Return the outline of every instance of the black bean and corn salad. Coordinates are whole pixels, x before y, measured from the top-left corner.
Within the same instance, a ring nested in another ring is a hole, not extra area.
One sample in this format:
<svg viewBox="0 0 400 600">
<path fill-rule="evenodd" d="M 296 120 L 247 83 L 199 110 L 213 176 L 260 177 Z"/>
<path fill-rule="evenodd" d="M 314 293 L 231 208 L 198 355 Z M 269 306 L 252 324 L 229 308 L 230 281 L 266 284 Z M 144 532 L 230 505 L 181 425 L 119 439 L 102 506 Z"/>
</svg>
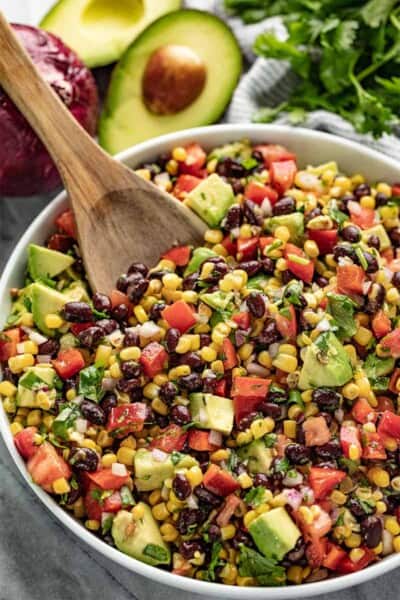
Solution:
<svg viewBox="0 0 400 600">
<path fill-rule="evenodd" d="M 13 309 L 0 339 L 0 358 L 3 374 L 0 391 L 17 447 L 33 480 L 98 537 L 132 557 L 183 576 L 241 586 L 272 586 L 315 581 L 358 571 L 400 549 L 400 363 L 400 255 L 400 186 L 379 182 L 369 186 L 362 175 L 344 176 L 334 162 L 298 171 L 295 155 L 285 148 L 269 144 L 254 146 L 245 141 L 214 149 L 209 155 L 197 144 L 177 148 L 137 171 L 177 197 L 202 217 L 209 225 L 203 247 L 177 246 L 168 250 L 154 268 L 133 262 L 110 295 L 89 292 L 76 240 L 72 212 L 66 211 L 56 221 L 57 230 L 43 247 L 30 244 L 25 288 L 11 290 Z"/>
</svg>

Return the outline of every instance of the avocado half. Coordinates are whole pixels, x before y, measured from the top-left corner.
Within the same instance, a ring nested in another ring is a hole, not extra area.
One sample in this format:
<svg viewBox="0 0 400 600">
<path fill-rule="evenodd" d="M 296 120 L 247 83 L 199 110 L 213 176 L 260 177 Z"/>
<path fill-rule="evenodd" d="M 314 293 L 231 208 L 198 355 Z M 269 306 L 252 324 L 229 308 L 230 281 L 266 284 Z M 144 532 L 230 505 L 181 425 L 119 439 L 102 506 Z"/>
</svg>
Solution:
<svg viewBox="0 0 400 600">
<path fill-rule="evenodd" d="M 229 102 L 242 70 L 242 58 L 240 49 L 234 35 L 224 22 L 212 14 L 196 10 L 180 10 L 163 16 L 149 26 L 130 46 L 114 70 L 103 112 L 100 120 L 99 137 L 101 146 L 113 154 L 149 138 L 190 127 L 206 125 L 218 120 Z M 160 98 L 148 98 L 159 90 Z M 167 61 L 175 63 L 172 67 Z"/>
<path fill-rule="evenodd" d="M 179 9 L 182 0 L 118 0 L 114 2 L 110 0 L 60 0 L 41 21 L 40 27 L 58 36 L 77 53 L 87 66 L 91 68 L 106 65 L 118 60 L 132 41 L 153 21 L 166 13 Z"/>
</svg>

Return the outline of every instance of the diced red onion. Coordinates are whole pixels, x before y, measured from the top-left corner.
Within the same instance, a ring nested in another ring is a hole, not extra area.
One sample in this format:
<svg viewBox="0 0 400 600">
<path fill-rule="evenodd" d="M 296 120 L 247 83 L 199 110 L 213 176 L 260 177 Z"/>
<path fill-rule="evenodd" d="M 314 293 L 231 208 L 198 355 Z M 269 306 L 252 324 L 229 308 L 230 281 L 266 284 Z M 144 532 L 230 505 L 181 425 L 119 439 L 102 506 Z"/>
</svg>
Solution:
<svg viewBox="0 0 400 600">
<path fill-rule="evenodd" d="M 382 536 L 382 546 L 383 544 L 382 554 L 385 556 L 392 553 L 393 551 L 393 537 L 391 533 L 385 529 L 383 529 Z"/>
<path fill-rule="evenodd" d="M 296 476 L 295 477 L 291 477 L 287 475 L 285 477 L 283 480 L 283 484 L 286 486 L 291 487 L 295 487 L 303 483 L 303 476 L 300 472 L 296 472 Z"/>
<path fill-rule="evenodd" d="M 296 178 L 296 182 L 303 190 L 312 191 L 317 191 L 321 189 L 321 182 L 317 175 L 306 171 L 298 171 Z"/>
<path fill-rule="evenodd" d="M 344 415 L 344 411 L 341 407 L 334 412 L 335 419 L 340 423 L 343 421 Z"/>
<path fill-rule="evenodd" d="M 298 491 L 294 489 L 286 489 L 282 492 L 286 499 L 287 503 L 294 510 L 298 510 L 302 502 L 303 498 L 302 494 Z"/>
<path fill-rule="evenodd" d="M 139 333 L 141 337 L 146 338 L 150 338 L 156 335 L 160 332 L 160 327 L 156 325 L 153 321 L 147 321 L 147 322 L 141 325 L 140 328 Z"/>
<path fill-rule="evenodd" d="M 269 375 L 269 371 L 266 368 L 259 364 L 254 362 L 250 362 L 246 367 L 249 374 L 254 375 L 261 377 L 265 377 Z"/>
<path fill-rule="evenodd" d="M 87 431 L 87 427 L 88 423 L 87 420 L 82 418 L 78 417 L 75 422 L 75 426 L 76 430 L 80 433 L 84 433 Z"/>
<path fill-rule="evenodd" d="M 51 355 L 37 355 L 36 358 L 37 362 L 40 363 L 50 363 L 51 361 Z"/>
<path fill-rule="evenodd" d="M 303 497 L 303 500 L 306 504 L 311 505 L 313 504 L 315 500 L 315 496 L 313 490 L 308 486 L 303 486 L 299 489 Z"/>
<path fill-rule="evenodd" d="M 114 463 L 113 463 L 111 468 L 113 476 L 114 475 L 123 477 L 127 475 L 127 469 L 125 465 L 121 463 L 116 462 Z"/>
<path fill-rule="evenodd" d="M 269 355 L 270 353 L 271 358 L 275 358 L 277 355 L 279 351 L 279 346 L 281 345 L 277 342 L 276 342 L 272 344 L 271 343 L 268 349 Z"/>
<path fill-rule="evenodd" d="M 245 342 L 246 344 L 247 336 L 247 335 L 245 331 L 241 330 L 236 330 L 234 336 L 235 334 L 235 345 L 238 347 L 242 346 Z"/>
<path fill-rule="evenodd" d="M 326 318 L 324 318 L 320 320 L 316 327 L 316 330 L 319 331 L 323 332 L 324 331 L 329 331 L 331 326 L 329 320 Z"/>
<path fill-rule="evenodd" d="M 40 345 L 48 341 L 48 338 L 47 338 L 38 332 L 33 330 L 31 330 L 28 334 L 30 340 L 35 343 L 35 344 Z"/>
<path fill-rule="evenodd" d="M 387 279 L 390 281 L 392 280 L 394 274 L 392 270 L 391 270 L 387 267 L 385 267 L 384 266 L 383 271 Z"/>
<path fill-rule="evenodd" d="M 120 329 L 116 329 L 116 330 L 106 336 L 106 338 L 114 347 L 118 347 L 122 345 L 124 338 L 124 334 Z"/>
<path fill-rule="evenodd" d="M 76 396 L 72 401 L 73 404 L 80 405 L 83 401 L 84 400 L 83 396 L 79 395 L 80 396 Z"/>
<path fill-rule="evenodd" d="M 347 205 L 349 212 L 355 215 L 360 215 L 362 211 L 362 209 L 361 205 L 357 202 L 353 201 L 349 201 L 347 204 Z"/>
<path fill-rule="evenodd" d="M 192 493 L 187 499 L 186 502 L 187 502 L 187 506 L 191 509 L 197 509 L 198 507 L 198 502 L 196 498 Z"/>
<path fill-rule="evenodd" d="M 369 291 L 372 285 L 372 282 L 370 281 L 365 281 L 362 285 L 362 290 L 364 295 L 368 294 Z"/>
<path fill-rule="evenodd" d="M 115 388 L 117 384 L 117 380 L 113 378 L 103 378 L 101 386 L 102 390 L 107 391 L 113 391 Z"/>
<path fill-rule="evenodd" d="M 272 216 L 272 208 L 270 200 L 266 197 L 265 197 L 261 205 L 261 209 L 263 216 Z"/>
<path fill-rule="evenodd" d="M 209 434 L 208 439 L 211 445 L 212 444 L 217 446 L 221 446 L 222 444 L 222 435 L 221 433 L 214 430 L 211 430 Z"/>
<path fill-rule="evenodd" d="M 158 462 L 165 462 L 168 456 L 168 454 L 161 450 L 157 448 L 153 448 L 155 449 L 152 449 L 152 457 Z"/>
<path fill-rule="evenodd" d="M 240 237 L 240 228 L 234 228 L 230 230 L 230 235 L 235 239 Z"/>
</svg>

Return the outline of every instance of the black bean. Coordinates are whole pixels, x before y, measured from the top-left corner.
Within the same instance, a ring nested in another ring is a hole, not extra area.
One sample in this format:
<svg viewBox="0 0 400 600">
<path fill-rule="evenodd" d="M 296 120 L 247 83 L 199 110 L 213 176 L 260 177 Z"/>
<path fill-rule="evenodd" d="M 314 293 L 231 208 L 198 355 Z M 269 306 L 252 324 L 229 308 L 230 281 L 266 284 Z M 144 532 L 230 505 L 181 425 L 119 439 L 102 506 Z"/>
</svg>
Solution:
<svg viewBox="0 0 400 600">
<path fill-rule="evenodd" d="M 184 425 L 190 423 L 191 419 L 191 415 L 189 410 L 186 406 L 180 405 L 175 405 L 171 410 L 170 417 L 171 415 L 171 420 L 175 423 L 179 425 Z"/>
<path fill-rule="evenodd" d="M 78 338 L 81 345 L 88 348 L 92 348 L 99 343 L 104 336 L 104 332 L 102 328 L 97 326 L 92 326 L 78 333 Z"/>
<path fill-rule="evenodd" d="M 211 345 L 210 344 L 212 340 L 210 335 L 206 333 L 201 333 L 200 336 L 200 348 L 202 348 L 205 346 Z"/>
<path fill-rule="evenodd" d="M 199 281 L 199 274 L 200 273 L 196 272 L 187 276 L 183 279 L 182 286 L 183 290 L 193 290 L 196 288 Z"/>
<path fill-rule="evenodd" d="M 114 331 L 119 328 L 118 322 L 113 319 L 102 319 L 96 322 L 96 326 L 101 328 L 103 332 L 104 335 L 108 335 Z"/>
<path fill-rule="evenodd" d="M 381 206 L 386 205 L 389 199 L 389 198 L 386 194 L 381 192 L 377 192 L 375 196 L 375 206 L 377 207 Z"/>
<path fill-rule="evenodd" d="M 245 200 L 242 206 L 243 214 L 245 219 L 249 224 L 254 225 L 261 225 L 263 220 L 259 207 L 249 200 Z"/>
<path fill-rule="evenodd" d="M 187 478 L 182 474 L 179 473 L 175 475 L 172 484 L 172 488 L 177 498 L 182 501 L 189 497 L 191 493 L 192 489 L 190 484 Z"/>
<path fill-rule="evenodd" d="M 137 331 L 131 330 L 127 330 L 125 333 L 124 342 L 124 346 L 126 347 L 139 346 L 140 344 L 140 337 Z"/>
<path fill-rule="evenodd" d="M 281 276 L 283 284 L 288 284 L 288 283 L 296 278 L 292 272 L 288 269 L 285 269 L 287 270 L 281 272 Z"/>
<path fill-rule="evenodd" d="M 73 449 L 69 458 L 69 463 L 76 469 L 81 471 L 92 472 L 97 470 L 99 462 L 99 457 L 97 453 L 92 449 L 83 447 Z"/>
<path fill-rule="evenodd" d="M 128 278 L 127 274 L 122 274 L 118 279 L 116 283 L 116 289 L 125 294 L 128 286 Z"/>
<path fill-rule="evenodd" d="M 310 459 L 310 450 L 306 446 L 296 443 L 291 443 L 286 446 L 285 450 L 285 454 L 289 461 L 296 465 L 302 465 L 307 463 Z"/>
<path fill-rule="evenodd" d="M 218 383 L 218 380 L 215 374 L 210 372 L 210 373 L 206 375 L 203 379 L 203 392 L 208 393 L 214 393 L 216 387 Z"/>
<path fill-rule="evenodd" d="M 315 207 L 315 208 L 305 214 L 305 222 L 307 223 L 314 218 L 321 215 L 321 210 L 319 207 Z"/>
<path fill-rule="evenodd" d="M 131 302 L 136 303 L 142 298 L 148 288 L 149 280 L 142 277 L 141 273 L 136 273 L 129 276 L 129 283 L 126 292 Z"/>
<path fill-rule="evenodd" d="M 116 394 L 112 393 L 113 392 L 108 392 L 104 397 L 101 402 L 100 405 L 105 413 L 107 417 L 111 411 L 111 409 L 117 406 L 118 402 Z"/>
<path fill-rule="evenodd" d="M 165 307 L 166 307 L 165 303 L 161 302 L 156 302 L 158 303 L 153 304 L 150 310 L 149 315 L 150 319 L 154 321 L 158 321 L 162 316 L 161 314 Z"/>
<path fill-rule="evenodd" d="M 381 284 L 377 283 L 373 283 L 368 292 L 367 301 L 365 307 L 365 311 L 369 314 L 373 314 L 377 312 L 382 306 L 385 298 L 385 290 Z"/>
<path fill-rule="evenodd" d="M 207 489 L 201 484 L 194 489 L 194 493 L 197 497 L 202 503 L 207 504 L 213 507 L 218 506 L 221 504 L 222 499 L 218 496 Z"/>
<path fill-rule="evenodd" d="M 262 265 L 259 261 L 254 260 L 250 261 L 240 262 L 240 269 L 245 271 L 249 277 L 251 277 L 255 275 L 261 270 L 262 266 Z"/>
<path fill-rule="evenodd" d="M 249 428 L 251 424 L 258 416 L 258 412 L 254 411 L 252 411 L 246 415 L 241 418 L 239 423 L 238 423 L 237 427 L 239 431 L 244 431 Z"/>
<path fill-rule="evenodd" d="M 203 359 L 195 352 L 189 352 L 181 356 L 182 357 L 181 361 L 183 365 L 184 364 L 188 365 L 192 370 L 197 371 L 202 371 L 205 365 L 205 363 Z"/>
<path fill-rule="evenodd" d="M 338 440 L 331 440 L 325 444 L 315 447 L 314 450 L 318 457 L 324 460 L 337 459 L 342 455 L 342 452 L 340 444 Z"/>
<path fill-rule="evenodd" d="M 182 535 L 186 535 L 187 533 L 192 531 L 194 527 L 199 526 L 204 520 L 204 514 L 198 509 L 192 509 L 186 508 L 180 511 L 179 516 L 177 523 L 177 529 Z"/>
<path fill-rule="evenodd" d="M 228 211 L 225 220 L 225 229 L 230 230 L 239 228 L 242 222 L 242 211 L 240 205 L 233 205 Z"/>
<path fill-rule="evenodd" d="M 174 352 L 178 344 L 181 335 L 180 331 L 176 328 L 171 328 L 167 330 L 167 331 L 165 339 L 166 347 L 169 353 L 170 352 Z"/>
<path fill-rule="evenodd" d="M 312 396 L 313 401 L 317 404 L 320 410 L 327 411 L 335 411 L 340 406 L 341 396 L 340 394 L 331 389 L 326 388 L 321 388 L 313 391 Z"/>
<path fill-rule="evenodd" d="M 380 247 L 380 240 L 378 236 L 376 235 L 370 235 L 368 239 L 368 246 L 374 248 L 379 251 Z"/>
<path fill-rule="evenodd" d="M 275 269 L 275 265 L 274 261 L 270 258 L 269 257 L 265 257 L 260 261 L 262 269 L 262 270 L 265 274 L 269 275 L 273 274 Z"/>
<path fill-rule="evenodd" d="M 139 378 L 142 372 L 142 369 L 140 364 L 132 360 L 127 360 L 129 361 L 123 361 L 121 364 L 121 370 L 124 377 L 128 379 Z"/>
<path fill-rule="evenodd" d="M 73 504 L 78 500 L 81 495 L 81 490 L 78 486 L 76 489 L 71 489 L 69 493 L 68 491 L 67 497 L 65 501 L 66 506 L 70 506 Z"/>
<path fill-rule="evenodd" d="M 175 384 L 169 381 L 169 382 L 164 383 L 160 388 L 160 392 L 159 393 L 160 397 L 166 404 L 171 405 L 174 400 L 178 392 L 178 390 Z"/>
<path fill-rule="evenodd" d="M 393 244 L 396 248 L 400 246 L 400 227 L 396 227 L 392 229 L 391 229 L 389 233 L 389 236 Z"/>
<path fill-rule="evenodd" d="M 180 388 L 186 390 L 190 393 L 202 390 L 203 386 L 203 382 L 201 376 L 197 373 L 191 373 L 191 374 L 184 376 L 179 379 L 178 384 Z"/>
<path fill-rule="evenodd" d="M 239 529 L 232 540 L 231 541 L 232 546 L 236 549 L 240 549 L 241 545 L 248 547 L 253 545 L 253 543 L 249 535 L 242 530 Z"/>
<path fill-rule="evenodd" d="M 108 313 L 111 309 L 111 301 L 109 297 L 105 294 L 103 294 L 98 292 L 93 295 L 93 305 L 96 310 L 100 312 L 103 312 Z"/>
<path fill-rule="evenodd" d="M 252 292 L 247 296 L 246 301 L 247 307 L 248 305 L 249 310 L 253 317 L 258 319 L 263 317 L 266 309 L 264 300 L 261 294 L 256 292 Z"/>
<path fill-rule="evenodd" d="M 264 348 L 268 347 L 269 345 L 278 341 L 282 338 L 277 328 L 275 320 L 271 320 L 266 323 L 262 331 L 255 339 L 257 346 Z"/>
<path fill-rule="evenodd" d="M 365 183 L 362 183 L 357 186 L 353 192 L 354 196 L 359 200 L 364 196 L 370 195 L 371 191 L 371 189 L 369 185 Z"/>
<path fill-rule="evenodd" d="M 283 215 L 289 214 L 295 211 L 296 205 L 294 198 L 290 197 L 291 196 L 286 196 L 277 201 L 273 207 L 272 211 L 274 216 Z"/>
<path fill-rule="evenodd" d="M 364 250 L 363 254 L 365 261 L 366 259 L 367 264 L 366 273 L 374 273 L 379 269 L 379 265 L 377 260 L 375 256 L 370 253 Z"/>
<path fill-rule="evenodd" d="M 333 252 L 334 258 L 338 263 L 339 259 L 340 258 L 345 257 L 349 258 L 355 262 L 358 262 L 357 256 L 355 251 L 353 247 L 349 245 L 345 244 L 338 244 L 333 248 Z"/>
<path fill-rule="evenodd" d="M 241 179 L 230 179 L 229 182 L 232 187 L 233 191 L 235 195 L 243 193 L 245 189 Z"/>
<path fill-rule="evenodd" d="M 322 276 L 317 276 L 315 282 L 316 280 L 317 285 L 322 288 L 326 287 L 329 283 L 329 280 L 326 278 Z"/>
<path fill-rule="evenodd" d="M 357 519 L 366 517 L 366 513 L 363 507 L 358 498 L 350 498 L 347 503 L 346 505 L 347 507 L 350 511 Z"/>
<path fill-rule="evenodd" d="M 219 526 L 214 523 L 211 523 L 208 530 L 208 537 L 211 542 L 218 541 L 221 537 L 221 530 Z"/>
<path fill-rule="evenodd" d="M 130 266 L 128 270 L 128 275 L 130 275 L 134 273 L 138 273 L 142 275 L 143 277 L 147 277 L 149 269 L 148 268 L 145 264 L 137 262 L 136 262 L 131 265 Z"/>
<path fill-rule="evenodd" d="M 203 553 L 205 552 L 204 543 L 200 540 L 185 540 L 180 544 L 179 549 L 180 554 L 187 560 L 192 559 L 196 552 Z"/>
<path fill-rule="evenodd" d="M 117 383 L 117 389 L 122 392 L 129 394 L 129 395 L 134 394 L 136 399 L 139 389 L 140 391 L 140 399 L 142 395 L 140 380 L 138 379 L 132 379 L 120 378 Z"/>
<path fill-rule="evenodd" d="M 127 305 L 123 303 L 122 303 L 118 305 L 112 310 L 112 317 L 118 321 L 118 322 L 122 322 L 126 320 L 128 316 L 129 312 L 129 309 Z"/>
<path fill-rule="evenodd" d="M 392 285 L 399 289 L 400 287 L 400 273 L 399 271 L 394 273 L 391 281 Z"/>
<path fill-rule="evenodd" d="M 84 399 L 80 405 L 80 410 L 83 417 L 92 423 L 99 425 L 104 425 L 106 422 L 106 415 L 104 411 L 101 406 L 97 405 L 96 403 L 86 399 Z"/>
<path fill-rule="evenodd" d="M 219 161 L 216 168 L 216 172 L 220 175 L 224 177 L 234 178 L 239 179 L 246 176 L 246 169 L 236 160 L 230 157 L 226 157 Z"/>
<path fill-rule="evenodd" d="M 301 536 L 297 541 L 296 545 L 295 545 L 294 549 L 287 553 L 285 558 L 291 563 L 298 563 L 305 555 L 306 548 L 304 539 Z"/>
<path fill-rule="evenodd" d="M 38 353 L 42 355 L 46 355 L 55 356 L 58 352 L 60 348 L 60 345 L 58 341 L 54 340 L 47 340 L 47 341 L 39 345 L 38 349 Z"/>
<path fill-rule="evenodd" d="M 342 235 L 343 239 L 351 243 L 356 243 L 360 241 L 361 237 L 361 233 L 358 227 L 357 227 L 353 225 L 349 225 L 349 226 L 344 227 L 341 232 L 341 237 Z"/>
<path fill-rule="evenodd" d="M 204 282 L 210 284 L 216 284 L 227 274 L 228 270 L 228 265 L 224 261 L 220 259 L 215 261 L 211 259 L 205 262 L 215 262 L 215 266 L 214 266 L 213 270 L 209 276 L 203 279 Z"/>
<path fill-rule="evenodd" d="M 382 536 L 382 521 L 378 517 L 374 516 L 367 516 L 361 523 L 361 534 L 367 547 L 370 548 L 375 548 L 380 543 Z"/>
<path fill-rule="evenodd" d="M 268 416 L 275 420 L 279 420 L 282 416 L 282 410 L 280 406 L 279 405 L 272 402 L 262 402 L 259 406 L 259 410 L 264 414 L 262 415 Z"/>
<path fill-rule="evenodd" d="M 269 485 L 269 479 L 267 475 L 263 473 L 256 473 L 253 479 L 253 483 L 254 487 L 262 486 L 263 487 L 268 487 Z"/>
<path fill-rule="evenodd" d="M 92 310 L 88 304 L 84 302 L 69 302 L 64 305 L 63 314 L 65 319 L 70 322 L 85 322 L 93 320 L 93 314 Z"/>
<path fill-rule="evenodd" d="M 3 379 L 12 383 L 15 385 L 18 381 L 18 377 L 17 375 L 12 373 L 11 369 L 7 366 L 5 366 L 2 371 Z"/>
</svg>

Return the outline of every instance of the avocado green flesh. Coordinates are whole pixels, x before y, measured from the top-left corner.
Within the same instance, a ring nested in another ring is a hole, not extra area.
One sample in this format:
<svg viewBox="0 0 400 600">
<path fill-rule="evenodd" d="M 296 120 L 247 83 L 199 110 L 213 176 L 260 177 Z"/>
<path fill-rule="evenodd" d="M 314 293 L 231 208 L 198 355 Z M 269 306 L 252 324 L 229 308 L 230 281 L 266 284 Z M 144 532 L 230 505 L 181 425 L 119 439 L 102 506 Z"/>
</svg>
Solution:
<svg viewBox="0 0 400 600">
<path fill-rule="evenodd" d="M 382 224 L 378 224 L 367 230 L 362 231 L 361 235 L 362 241 L 368 245 L 368 241 L 371 236 L 377 236 L 380 242 L 380 251 L 383 251 L 387 249 L 391 246 L 391 242 L 389 237 L 385 229 Z"/>
<path fill-rule="evenodd" d="M 261 473 L 268 474 L 273 458 L 272 450 L 266 447 L 263 441 L 260 439 L 252 442 L 248 445 L 240 449 L 238 452 L 239 457 L 245 462 L 250 473 Z"/>
<path fill-rule="evenodd" d="M 335 335 L 331 332 L 327 332 L 320 335 L 307 349 L 300 375 L 298 387 L 303 390 L 313 387 L 336 387 L 344 385 L 353 377 L 353 370 L 347 353 Z"/>
<path fill-rule="evenodd" d="M 66 254 L 33 244 L 30 244 L 28 251 L 28 270 L 31 277 L 34 281 L 41 279 L 52 278 L 58 275 L 71 266 L 75 262 L 73 257 Z"/>
<path fill-rule="evenodd" d="M 304 216 L 301 212 L 297 212 L 287 215 L 282 215 L 271 217 L 268 221 L 268 228 L 273 234 L 277 228 L 281 226 L 285 226 L 289 229 L 290 233 L 290 242 L 296 244 L 300 244 L 304 235 Z"/>
<path fill-rule="evenodd" d="M 143 509 L 143 518 L 135 520 L 131 512 L 123 510 L 118 512 L 113 521 L 112 530 L 112 534 L 116 547 L 122 552 L 134 558 L 151 565 L 169 565 L 171 560 L 171 556 L 169 547 L 162 538 L 158 525 L 153 516 L 150 507 L 143 502 L 139 502 L 137 506 Z"/>
<path fill-rule="evenodd" d="M 186 204 L 201 218 L 211 227 L 217 227 L 225 216 L 228 210 L 235 201 L 232 186 L 224 182 L 221 177 L 216 174 L 212 174 L 201 182 L 198 186 L 189 193 L 186 200 Z"/>
<path fill-rule="evenodd" d="M 287 512 L 283 507 L 278 507 L 266 513 L 263 513 L 251 522 L 249 529 L 250 534 L 259 550 L 267 557 L 282 560 L 286 553 L 294 548 L 301 533 Z"/>
<path fill-rule="evenodd" d="M 150 23 L 166 13 L 179 9 L 181 4 L 181 0 L 118 0 L 114 3 L 110 0 L 60 0 L 41 21 L 40 27 L 58 36 L 77 53 L 89 68 L 106 65 L 119 59 L 129 45 Z"/>
<path fill-rule="evenodd" d="M 181 459 L 175 464 L 174 464 L 170 455 L 166 456 L 164 460 L 157 460 L 151 451 L 144 449 L 139 449 L 136 453 L 134 458 L 135 480 L 135 486 L 140 491 L 150 491 L 156 489 L 160 489 L 163 485 L 166 479 L 173 477 L 176 468 L 189 468 L 198 464 L 195 459 L 188 455 L 182 455 Z"/>
<path fill-rule="evenodd" d="M 194 393 L 190 395 L 190 411 L 194 422 L 201 428 L 215 430 L 229 436 L 233 428 L 234 413 L 233 404 L 231 399 L 207 393 Z"/>
<path fill-rule="evenodd" d="M 242 59 L 240 49 L 232 33 L 225 23 L 210 13 L 193 10 L 182 10 L 164 16 L 156 21 L 137 38 L 124 55 L 114 71 L 100 124 L 99 134 L 100 144 L 108 151 L 113 154 L 144 140 L 167 133 L 191 127 L 204 125 L 216 122 L 226 108 L 240 75 L 242 67 Z M 149 59 L 155 50 L 169 44 L 186 46 L 196 53 L 207 69 L 207 79 L 203 90 L 196 100 L 186 108 L 173 115 L 156 115 L 149 111 L 144 104 L 142 94 L 142 78 Z"/>
<path fill-rule="evenodd" d="M 32 366 L 25 370 L 23 376 L 19 379 L 16 400 L 17 406 L 28 408 L 38 408 L 37 394 L 37 390 L 25 387 L 24 384 L 33 375 L 50 388 L 50 391 L 46 391 L 51 401 L 55 401 L 56 397 L 56 390 L 51 388 L 53 388 L 54 381 L 56 374 L 53 368 L 38 365 L 40 366 Z"/>
<path fill-rule="evenodd" d="M 39 330 L 49 337 L 55 336 L 55 331 L 46 327 L 45 319 L 48 314 L 59 314 L 62 309 L 67 302 L 83 300 L 87 294 L 83 282 L 75 282 L 68 288 L 62 292 L 60 292 L 43 284 L 36 282 L 30 286 L 31 290 L 30 292 L 32 305 L 32 312 L 35 323 Z"/>
</svg>

